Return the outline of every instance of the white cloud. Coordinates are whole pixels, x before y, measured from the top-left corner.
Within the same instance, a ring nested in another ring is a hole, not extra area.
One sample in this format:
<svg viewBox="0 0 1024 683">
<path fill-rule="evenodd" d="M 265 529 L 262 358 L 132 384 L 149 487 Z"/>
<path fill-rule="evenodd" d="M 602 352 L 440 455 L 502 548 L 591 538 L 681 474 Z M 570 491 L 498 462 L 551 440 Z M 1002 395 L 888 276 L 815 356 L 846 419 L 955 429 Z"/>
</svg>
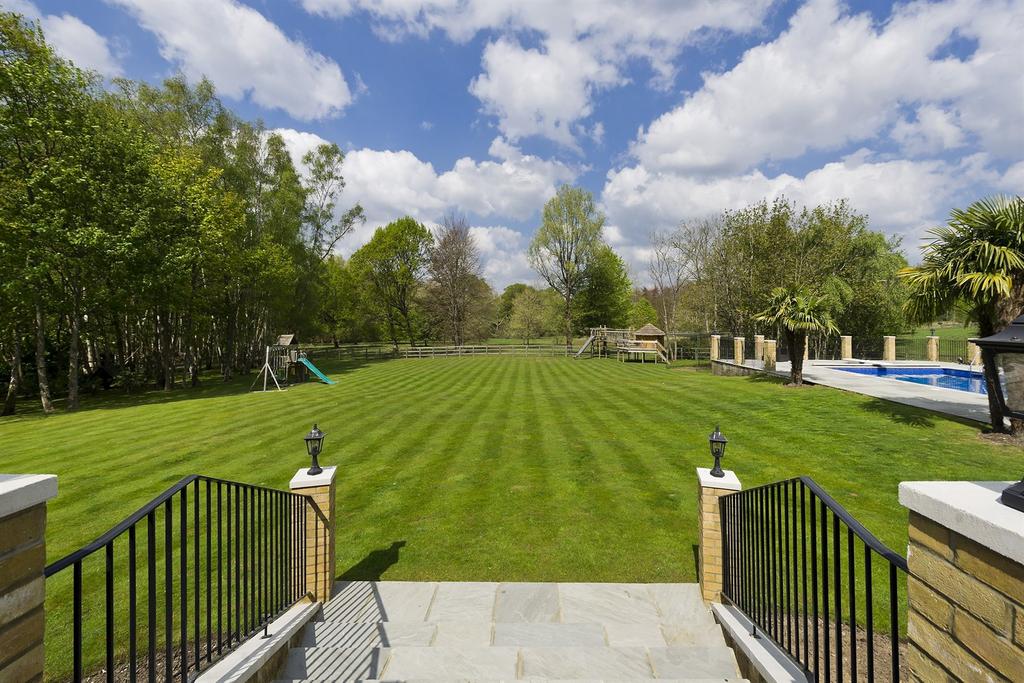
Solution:
<svg viewBox="0 0 1024 683">
<path fill-rule="evenodd" d="M 62 56 L 81 68 L 95 71 L 106 77 L 115 77 L 123 75 L 123 68 L 113 51 L 107 39 L 77 17 L 67 13 L 60 15 L 51 14 L 45 15 L 32 3 L 25 0 L 4 0 L 0 5 L 7 10 L 16 12 L 28 18 L 39 22 L 48 43 Z"/>
<path fill-rule="evenodd" d="M 1024 32 L 1024 4 L 1019 0 L 958 0 L 900 5 L 879 29 L 868 14 L 846 15 L 836 0 L 811 0 L 793 15 L 788 29 L 775 40 L 748 50 L 737 65 L 725 72 L 705 74 L 703 87 L 675 109 L 661 116 L 639 135 L 631 151 L 648 169 L 701 173 L 741 172 L 763 161 L 796 158 L 811 150 L 828 150 L 872 139 L 895 123 L 894 136 L 918 152 L 963 143 L 963 129 L 980 137 L 985 149 L 993 155 L 1014 158 L 1024 152 L 1024 129 L 1016 123 L 1024 119 L 1024 74 L 1018 37 Z M 944 55 L 943 47 L 956 36 L 977 40 L 977 50 L 964 60 Z M 916 122 L 898 121 L 902 106 L 919 106 Z"/>
<path fill-rule="evenodd" d="M 626 82 L 621 70 L 629 60 L 645 60 L 654 72 L 653 85 L 668 89 L 676 75 L 674 61 L 682 47 L 710 31 L 746 32 L 758 28 L 770 4 L 769 0 L 686 0 L 652 0 L 641 8 L 615 0 L 564 0 L 557 2 L 522 2 L 518 0 L 301 0 L 306 11 L 342 19 L 360 10 L 368 12 L 377 22 L 377 33 L 390 40 L 399 40 L 408 35 L 423 37 L 440 30 L 453 40 L 463 42 L 486 30 L 502 34 L 488 42 L 482 58 L 483 72 L 473 80 L 469 89 L 481 102 L 484 111 L 497 117 L 500 131 L 514 141 L 527 136 L 539 135 L 576 149 L 577 124 L 591 115 L 594 92 Z"/>
<path fill-rule="evenodd" d="M 1021 161 L 1009 167 L 1000 179 L 997 184 L 1000 189 L 1006 192 L 1016 195 L 1024 196 L 1024 161 Z"/>
<path fill-rule="evenodd" d="M 547 40 L 544 50 L 526 49 L 513 40 L 502 38 L 485 46 L 482 62 L 485 71 L 470 84 L 470 92 L 481 101 L 485 112 L 498 117 L 501 132 L 513 140 L 532 135 L 541 135 L 569 147 L 576 147 L 571 124 L 591 114 L 592 93 L 597 89 L 621 84 L 623 80 L 614 66 L 600 61 L 580 43 L 560 40 Z"/>
<path fill-rule="evenodd" d="M 709 178 L 702 178 L 670 172 L 650 171 L 640 165 L 609 172 L 601 198 L 610 223 L 622 236 L 619 240 L 625 244 L 644 244 L 652 230 L 672 228 L 681 220 L 713 215 L 725 209 L 738 209 L 764 199 L 770 200 L 782 196 L 804 205 L 814 205 L 844 198 L 849 200 L 855 210 L 868 214 L 873 229 L 904 236 L 907 249 L 912 254 L 924 230 L 943 221 L 951 199 L 978 182 L 991 182 L 993 177 L 984 164 L 985 158 L 969 158 L 956 164 L 937 160 L 875 160 L 865 150 L 807 173 L 802 177 L 786 174 L 767 176 L 759 170 L 737 175 Z"/>
<path fill-rule="evenodd" d="M 438 221 L 446 210 L 453 208 L 481 218 L 525 220 L 542 208 L 544 202 L 555 193 L 558 184 L 573 181 L 578 170 L 563 163 L 525 154 L 500 136 L 492 142 L 489 152 L 494 159 L 477 161 L 468 157 L 458 159 L 450 170 L 438 173 L 431 164 L 420 159 L 410 151 L 359 149 L 347 153 L 342 172 L 346 181 L 345 202 L 360 202 L 368 219 L 339 245 L 342 254 L 349 254 L 368 240 L 376 228 L 404 215 L 410 215 L 428 224 Z M 522 278 L 525 248 L 520 232 L 504 227 L 476 227 L 485 257 L 485 270 L 493 284 L 499 285 L 507 278 Z M 305 152 L 327 141 L 316 134 L 288 129 L 276 129 L 286 142 L 294 163 L 301 169 L 301 159 Z M 515 255 L 516 248 L 524 253 Z"/>
<path fill-rule="evenodd" d="M 521 232 L 502 226 L 475 226 L 469 229 L 480 251 L 484 265 L 484 276 L 498 292 L 502 291 L 506 286 L 514 282 L 532 282 L 537 279 L 537 275 L 528 262 L 526 255 L 529 238 Z"/>
<path fill-rule="evenodd" d="M 963 131 L 957 122 L 955 113 L 930 104 L 921 106 L 916 113 L 916 120 L 902 119 L 895 124 L 890 133 L 891 137 L 900 144 L 902 149 L 910 155 L 933 154 L 961 147 L 966 143 Z"/>
<path fill-rule="evenodd" d="M 338 64 L 299 41 L 288 38 L 278 26 L 253 9 L 234 0 L 162 0 L 158 2 L 143 0 L 106 0 L 128 10 L 142 26 L 157 35 L 162 56 L 180 67 L 189 78 L 197 79 L 205 75 L 215 82 L 219 90 L 236 99 L 248 97 L 263 107 L 280 109 L 300 120 L 322 119 L 337 116 L 354 98 Z"/>
</svg>

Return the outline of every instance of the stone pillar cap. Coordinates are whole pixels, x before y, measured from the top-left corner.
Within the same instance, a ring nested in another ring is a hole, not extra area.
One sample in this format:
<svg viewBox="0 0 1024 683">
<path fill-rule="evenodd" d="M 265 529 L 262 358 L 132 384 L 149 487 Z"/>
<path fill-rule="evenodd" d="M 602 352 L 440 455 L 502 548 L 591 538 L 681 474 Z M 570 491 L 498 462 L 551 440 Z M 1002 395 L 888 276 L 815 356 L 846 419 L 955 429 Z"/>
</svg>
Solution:
<svg viewBox="0 0 1024 683">
<path fill-rule="evenodd" d="M 994 551 L 1024 565 L 1024 514 L 999 502 L 1001 491 L 1013 482 L 923 481 L 919 482 L 902 482 L 899 486 L 899 502 L 904 506 Z"/>
<path fill-rule="evenodd" d="M 0 474 L 0 518 L 8 516 L 47 501 L 57 495 L 57 476 L 42 474 Z"/>
<path fill-rule="evenodd" d="M 732 490 L 738 491 L 743 489 L 735 473 L 730 470 L 723 470 L 725 476 L 721 477 L 715 477 L 710 474 L 710 468 L 702 468 L 698 467 L 696 470 L 700 486 L 704 488 L 714 488 Z"/>
<path fill-rule="evenodd" d="M 290 481 L 289 486 L 290 490 L 328 486 L 333 483 L 336 475 L 337 467 L 335 466 L 322 467 L 323 471 L 319 474 L 313 475 L 308 474 L 308 467 L 300 468 Z"/>
</svg>

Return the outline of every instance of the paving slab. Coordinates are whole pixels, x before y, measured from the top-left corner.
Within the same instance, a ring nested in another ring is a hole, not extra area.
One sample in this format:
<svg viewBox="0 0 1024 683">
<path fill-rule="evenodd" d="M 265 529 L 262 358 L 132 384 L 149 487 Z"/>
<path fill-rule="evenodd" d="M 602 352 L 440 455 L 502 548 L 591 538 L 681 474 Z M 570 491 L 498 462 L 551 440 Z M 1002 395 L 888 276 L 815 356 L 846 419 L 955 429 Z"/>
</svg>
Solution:
<svg viewBox="0 0 1024 683">
<path fill-rule="evenodd" d="M 389 679 L 408 679 L 412 678 L 429 679 L 512 679 L 517 678 L 517 666 L 518 652 L 517 648 L 492 647 L 473 648 L 430 647 L 430 648 L 393 648 L 382 677 Z"/>
<path fill-rule="evenodd" d="M 377 621 L 425 621 L 429 609 L 438 584 L 431 582 L 374 582 L 372 594 L 373 599 L 352 621 L 379 622 Z"/>
<path fill-rule="evenodd" d="M 319 678 L 337 681 L 344 680 L 353 680 L 379 677 L 391 651 L 385 648 L 367 649 L 351 649 L 320 647 L 307 648 L 291 650 L 279 677 L 296 679 Z"/>
<path fill-rule="evenodd" d="M 522 678 L 569 679 L 646 679 L 653 678 L 653 673 L 644 647 L 624 648 L 599 647 L 591 648 L 545 648 L 525 648 L 521 650 Z"/>
<path fill-rule="evenodd" d="M 648 648 L 650 660 L 657 678 L 681 678 L 690 677 L 694 678 L 739 677 L 734 654 L 728 647 L 676 647 Z"/>
<path fill-rule="evenodd" d="M 438 622 L 471 622 L 492 623 L 499 583 L 488 583 L 446 582 L 439 583 L 427 616 L 428 620 Z"/>
<path fill-rule="evenodd" d="M 415 646 L 430 646 L 434 639 L 437 624 L 422 622 L 402 622 L 358 623 L 327 621 L 313 624 L 303 632 L 300 643 L 302 647 L 328 646 L 338 648 L 364 648 L 387 647 L 398 645 Z"/>
<path fill-rule="evenodd" d="M 560 613 L 558 585 L 550 583 L 506 583 L 499 585 L 494 610 L 494 622 L 499 623 L 523 623 L 558 622 Z"/>
<path fill-rule="evenodd" d="M 607 644 L 614 647 L 639 646 L 663 646 L 667 644 L 662 633 L 661 625 L 657 623 L 607 623 L 603 625 L 606 636 Z"/>
<path fill-rule="evenodd" d="M 716 624 L 710 628 L 705 623 L 697 623 L 690 622 L 681 624 L 661 624 L 661 631 L 667 646 L 712 646 L 725 647 L 726 643 L 721 628 Z"/>
<path fill-rule="evenodd" d="M 559 584 L 563 622 L 570 623 L 657 623 L 659 619 L 658 611 L 651 596 L 645 586 L 638 584 Z"/>
<path fill-rule="evenodd" d="M 484 647 L 491 645 L 493 625 L 489 623 L 467 622 L 443 622 L 438 624 L 432 646 Z"/>
<path fill-rule="evenodd" d="M 537 623 L 533 624 L 499 623 L 494 626 L 494 645 L 501 646 L 556 647 L 583 646 L 600 647 L 606 644 L 604 629 L 598 624 L 557 624 Z"/>
<path fill-rule="evenodd" d="M 694 624 L 710 628 L 715 626 L 714 617 L 701 596 L 699 586 L 695 584 L 649 584 L 647 590 L 658 610 L 659 618 L 662 623 L 684 624 Z"/>
<path fill-rule="evenodd" d="M 353 622 L 359 620 L 360 615 L 365 614 L 374 600 L 375 592 L 375 583 L 368 581 L 348 581 L 344 582 L 335 582 L 333 589 L 333 598 L 323 606 L 322 619 Z"/>
</svg>

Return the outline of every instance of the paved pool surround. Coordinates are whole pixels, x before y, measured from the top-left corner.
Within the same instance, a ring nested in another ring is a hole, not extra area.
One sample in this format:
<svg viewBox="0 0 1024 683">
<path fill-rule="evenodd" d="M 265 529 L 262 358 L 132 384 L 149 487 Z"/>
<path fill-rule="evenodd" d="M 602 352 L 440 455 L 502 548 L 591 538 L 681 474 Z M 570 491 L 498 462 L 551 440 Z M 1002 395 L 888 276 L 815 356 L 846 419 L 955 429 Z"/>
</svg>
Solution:
<svg viewBox="0 0 1024 683">
<path fill-rule="evenodd" d="M 955 417 L 988 424 L 990 418 L 987 397 L 981 394 L 915 383 L 883 376 L 864 375 L 842 370 L 843 367 L 921 367 L 944 368 L 964 370 L 967 366 L 953 363 L 932 363 L 924 361 L 896 361 L 832 360 L 824 361 L 804 361 L 803 376 L 806 383 L 831 387 L 893 402 L 925 409 Z M 713 370 L 716 374 L 754 374 L 771 371 L 765 370 L 763 362 L 748 360 L 741 366 L 727 360 L 712 362 Z M 778 376 L 788 378 L 790 374 L 790 361 L 776 363 L 774 374 Z"/>
</svg>

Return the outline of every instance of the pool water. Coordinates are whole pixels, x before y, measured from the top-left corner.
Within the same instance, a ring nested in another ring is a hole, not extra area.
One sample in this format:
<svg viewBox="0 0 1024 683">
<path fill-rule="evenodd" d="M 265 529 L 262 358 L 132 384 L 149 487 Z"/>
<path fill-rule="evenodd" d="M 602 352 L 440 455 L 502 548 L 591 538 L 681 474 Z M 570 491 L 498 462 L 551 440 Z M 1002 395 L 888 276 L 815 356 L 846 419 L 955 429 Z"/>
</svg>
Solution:
<svg viewBox="0 0 1024 683">
<path fill-rule="evenodd" d="M 986 395 L 983 373 L 957 369 L 930 367 L 888 367 L 872 366 L 870 367 L 839 367 L 835 369 L 856 374 L 883 377 L 920 384 L 951 389 Z"/>
</svg>

